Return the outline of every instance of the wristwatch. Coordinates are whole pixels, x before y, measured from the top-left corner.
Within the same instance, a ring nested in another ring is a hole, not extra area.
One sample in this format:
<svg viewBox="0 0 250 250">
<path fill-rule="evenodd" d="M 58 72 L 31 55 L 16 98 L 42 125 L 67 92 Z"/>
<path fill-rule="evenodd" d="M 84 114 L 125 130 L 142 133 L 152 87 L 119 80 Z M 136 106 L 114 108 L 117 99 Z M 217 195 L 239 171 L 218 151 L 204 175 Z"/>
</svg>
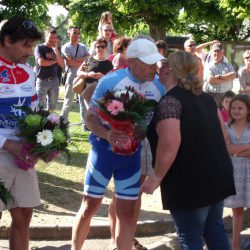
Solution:
<svg viewBox="0 0 250 250">
<path fill-rule="evenodd" d="M 222 77 L 223 76 L 219 75 L 219 79 L 222 79 Z"/>
</svg>

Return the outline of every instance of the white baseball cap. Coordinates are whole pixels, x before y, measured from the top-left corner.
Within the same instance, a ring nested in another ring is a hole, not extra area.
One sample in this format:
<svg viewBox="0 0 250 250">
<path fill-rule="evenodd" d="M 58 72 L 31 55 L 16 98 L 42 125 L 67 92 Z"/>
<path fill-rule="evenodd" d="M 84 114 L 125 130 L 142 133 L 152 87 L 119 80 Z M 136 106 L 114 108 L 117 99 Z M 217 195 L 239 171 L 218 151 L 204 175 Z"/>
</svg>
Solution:
<svg viewBox="0 0 250 250">
<path fill-rule="evenodd" d="M 163 56 L 159 54 L 158 50 L 155 44 L 147 39 L 139 38 L 141 39 L 137 39 L 131 42 L 126 51 L 126 54 L 128 58 L 137 58 L 139 59 L 143 62 L 147 64 L 154 64 L 163 59 L 165 58 Z"/>
</svg>

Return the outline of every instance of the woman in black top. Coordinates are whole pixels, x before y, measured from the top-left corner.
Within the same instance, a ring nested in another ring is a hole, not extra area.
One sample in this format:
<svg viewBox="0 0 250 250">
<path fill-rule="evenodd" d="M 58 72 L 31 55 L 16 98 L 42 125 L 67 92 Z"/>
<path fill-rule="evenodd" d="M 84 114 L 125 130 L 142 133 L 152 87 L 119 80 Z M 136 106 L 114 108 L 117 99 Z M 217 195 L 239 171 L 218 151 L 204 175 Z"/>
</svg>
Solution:
<svg viewBox="0 0 250 250">
<path fill-rule="evenodd" d="M 90 57 L 88 61 L 87 70 L 82 70 L 87 66 L 83 63 L 84 64 L 80 67 L 77 72 L 77 76 L 80 76 L 86 78 L 86 88 L 82 95 L 85 100 L 86 104 L 88 104 L 90 100 L 90 98 L 94 90 L 99 79 L 101 78 L 114 68 L 113 67 L 112 62 L 108 60 L 105 56 L 105 53 L 107 49 L 107 42 L 104 38 L 100 38 L 96 40 L 95 45 L 96 56 Z M 86 93 L 87 91 L 88 95 Z"/>
<path fill-rule="evenodd" d="M 203 238 L 210 250 L 226 250 L 230 249 L 227 237 L 225 232 L 222 218 L 223 208 L 223 199 L 235 193 L 231 161 L 227 151 L 222 129 L 223 123 L 214 100 L 207 94 L 202 91 L 202 86 L 197 77 L 198 69 L 198 65 L 196 60 L 190 53 L 179 51 L 171 54 L 160 70 L 160 81 L 167 86 L 168 92 L 159 103 L 155 118 L 155 124 L 158 137 L 157 141 L 153 144 L 157 145 L 155 161 L 155 169 L 154 174 L 147 179 L 142 188 L 145 193 L 151 194 L 161 184 L 162 203 L 164 209 L 169 209 L 175 222 L 182 249 L 186 249 L 203 250 Z"/>
</svg>

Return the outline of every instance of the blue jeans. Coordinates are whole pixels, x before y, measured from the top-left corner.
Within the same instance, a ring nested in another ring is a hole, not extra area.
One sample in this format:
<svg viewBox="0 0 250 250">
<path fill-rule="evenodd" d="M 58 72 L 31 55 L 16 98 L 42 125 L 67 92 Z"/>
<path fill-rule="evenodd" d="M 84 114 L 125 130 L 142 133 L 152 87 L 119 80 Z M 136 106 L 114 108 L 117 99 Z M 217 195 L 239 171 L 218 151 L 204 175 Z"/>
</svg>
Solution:
<svg viewBox="0 0 250 250">
<path fill-rule="evenodd" d="M 48 110 L 55 110 L 57 106 L 59 93 L 59 80 L 57 76 L 56 77 L 49 79 L 41 79 L 37 78 L 36 83 L 36 88 L 38 96 L 39 103 L 39 107 L 44 109 L 48 108 Z"/>
<path fill-rule="evenodd" d="M 204 207 L 191 210 L 170 210 L 171 214 L 175 222 L 177 232 L 182 250 L 203 250 L 204 239 L 209 250 L 229 250 L 230 248 L 228 238 L 224 228 L 222 217 L 223 213 L 223 201 Z"/>
<path fill-rule="evenodd" d="M 71 73 L 67 75 L 67 77 L 65 85 L 65 93 L 64 100 L 61 112 L 61 116 L 65 117 L 64 118 L 65 123 L 66 122 L 70 121 L 68 119 L 69 115 L 72 105 L 74 98 L 75 93 L 72 90 L 73 81 L 76 75 L 76 71 L 75 74 Z M 83 98 L 79 95 L 78 94 L 79 100 L 80 112 L 80 116 L 82 124 L 85 124 L 84 119 L 86 111 L 86 109 Z"/>
</svg>

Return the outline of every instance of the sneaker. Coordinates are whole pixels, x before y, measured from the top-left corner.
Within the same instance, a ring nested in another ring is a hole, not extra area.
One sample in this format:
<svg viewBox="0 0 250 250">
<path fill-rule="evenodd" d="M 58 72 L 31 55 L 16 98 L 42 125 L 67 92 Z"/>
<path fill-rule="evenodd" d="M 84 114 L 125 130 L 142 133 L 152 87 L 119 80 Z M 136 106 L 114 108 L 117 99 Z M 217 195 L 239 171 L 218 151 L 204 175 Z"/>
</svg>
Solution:
<svg viewBox="0 0 250 250">
<path fill-rule="evenodd" d="M 147 248 L 140 244 L 138 240 L 134 239 L 133 240 L 132 249 L 130 250 L 149 250 Z"/>
</svg>

